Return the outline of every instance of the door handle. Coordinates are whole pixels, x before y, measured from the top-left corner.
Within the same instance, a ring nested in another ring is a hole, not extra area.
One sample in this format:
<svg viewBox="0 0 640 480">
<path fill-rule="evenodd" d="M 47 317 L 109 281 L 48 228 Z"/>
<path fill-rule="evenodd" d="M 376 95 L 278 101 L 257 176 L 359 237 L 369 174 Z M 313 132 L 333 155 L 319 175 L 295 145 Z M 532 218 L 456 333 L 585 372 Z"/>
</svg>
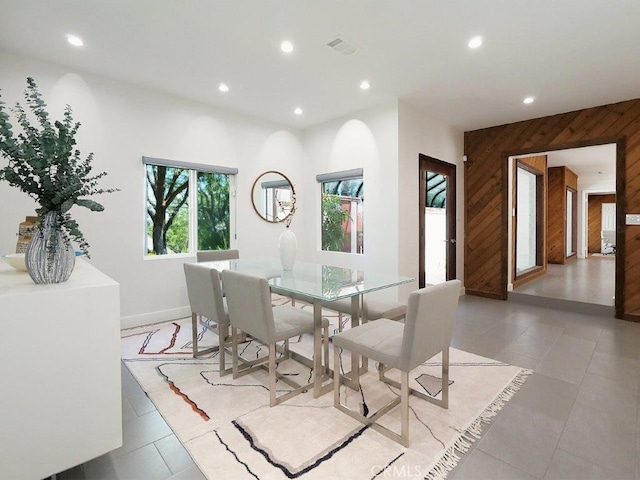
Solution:
<svg viewBox="0 0 640 480">
<path fill-rule="evenodd" d="M 456 239 L 450 239 L 450 241 L 449 239 L 450 243 L 454 244 L 456 243 Z"/>
</svg>

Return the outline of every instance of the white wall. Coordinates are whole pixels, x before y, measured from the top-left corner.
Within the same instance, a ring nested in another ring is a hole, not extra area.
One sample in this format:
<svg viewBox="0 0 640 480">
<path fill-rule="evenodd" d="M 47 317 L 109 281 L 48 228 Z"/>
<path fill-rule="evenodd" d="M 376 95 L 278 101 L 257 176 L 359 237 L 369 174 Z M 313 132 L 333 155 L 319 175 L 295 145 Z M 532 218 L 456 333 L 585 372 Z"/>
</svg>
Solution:
<svg viewBox="0 0 640 480">
<path fill-rule="evenodd" d="M 78 147 L 84 155 L 94 151 L 94 172 L 108 171 L 99 186 L 120 188 L 120 192 L 94 197 L 105 206 L 105 212 L 95 213 L 75 206 L 71 212 L 91 245 L 91 263 L 121 284 L 121 312 L 123 328 L 189 315 L 182 265 L 194 257 L 144 258 L 145 182 L 142 155 L 208 164 L 238 167 L 236 203 L 236 239 L 232 238 L 232 246 L 239 249 L 242 257 L 277 256 L 277 242 L 284 225 L 266 223 L 257 217 L 249 200 L 253 180 L 266 170 L 280 170 L 293 181 L 297 195 L 297 209 L 291 227 L 298 239 L 298 259 L 418 277 L 418 153 L 423 153 L 454 164 L 462 158 L 463 135 L 403 103 L 392 102 L 298 132 L 275 124 L 104 78 L 0 51 L 0 86 L 3 100 L 10 105 L 21 99 L 28 75 L 34 77 L 54 119 L 60 118 L 65 104 L 73 106 L 74 119 L 82 122 L 78 137 Z M 361 255 L 320 251 L 320 187 L 314 178 L 317 174 L 363 167 L 365 184 L 365 253 Z M 0 191 L 0 253 L 14 252 L 18 225 L 28 215 L 33 215 L 36 205 L 23 193 L 2 181 Z M 458 276 L 462 278 L 463 200 L 462 165 L 458 169 Z M 401 300 L 418 285 L 415 281 L 399 291 Z M 385 297 L 398 297 L 397 289 L 380 292 Z"/>
<path fill-rule="evenodd" d="M 456 165 L 456 188 L 457 192 L 456 203 L 457 256 L 456 263 L 456 275 L 458 279 L 464 279 L 464 170 L 462 161 L 464 142 L 463 132 L 432 118 L 402 100 L 399 104 L 399 167 L 398 184 L 399 249 L 400 253 L 399 268 L 401 274 L 418 278 L 419 271 L 419 217 L 420 213 L 419 200 L 419 153 Z M 411 284 L 401 289 L 401 295 L 407 296 L 411 288 L 417 288 L 415 284 Z"/>
<path fill-rule="evenodd" d="M 284 226 L 269 224 L 257 218 L 249 201 L 252 183 L 261 171 L 280 168 L 296 183 L 305 175 L 304 155 L 298 132 L 285 129 L 273 124 L 106 79 L 38 61 L 11 55 L 0 51 L 0 86 L 3 100 L 9 106 L 22 99 L 27 76 L 34 77 L 54 119 L 61 118 L 64 104 L 72 105 L 75 120 L 82 121 L 77 146 L 84 155 L 94 151 L 94 172 L 107 171 L 108 175 L 99 184 L 103 187 L 119 187 L 121 192 L 94 197 L 105 206 L 105 212 L 95 213 L 76 206 L 71 212 L 91 246 L 91 263 L 120 283 L 123 327 L 185 316 L 189 313 L 182 267 L 191 257 L 145 259 L 143 253 L 145 203 L 142 155 L 240 168 L 237 178 L 237 238 L 235 245 L 243 256 L 277 255 L 277 239 Z M 2 181 L 0 188 L 0 253 L 14 252 L 18 226 L 25 216 L 34 214 L 36 204 L 22 192 Z M 297 227 L 301 245 L 308 241 L 303 228 L 305 215 L 299 214 L 292 226 Z M 299 210 L 305 210 L 304 200 L 300 199 Z M 0 166 L 6 165 L 6 160 L 0 160 Z"/>
<path fill-rule="evenodd" d="M 304 253 L 308 259 L 345 267 L 370 269 L 375 271 L 397 273 L 398 246 L 396 233 L 398 226 L 396 215 L 397 207 L 397 106 L 395 101 L 357 114 L 341 118 L 307 129 L 303 133 L 303 143 L 307 156 L 307 171 L 304 190 L 305 202 L 314 205 L 313 211 L 307 210 L 306 214 L 315 221 L 309 226 L 314 236 L 308 245 L 314 245 L 313 250 Z M 348 170 L 363 167 L 364 183 L 364 254 L 356 254 L 322 251 L 320 222 L 321 202 L 320 184 L 314 178 L 318 174 Z"/>
</svg>

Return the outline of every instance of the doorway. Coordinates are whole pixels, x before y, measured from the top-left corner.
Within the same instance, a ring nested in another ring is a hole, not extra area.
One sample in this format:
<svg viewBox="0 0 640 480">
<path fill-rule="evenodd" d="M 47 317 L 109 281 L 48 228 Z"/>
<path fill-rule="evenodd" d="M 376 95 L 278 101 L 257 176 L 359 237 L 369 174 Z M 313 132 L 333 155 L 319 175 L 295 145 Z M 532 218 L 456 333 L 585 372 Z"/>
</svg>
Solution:
<svg viewBox="0 0 640 480">
<path fill-rule="evenodd" d="M 548 185 L 548 199 L 546 241 L 546 272 L 538 278 L 521 284 L 514 282 L 506 287 L 512 294 L 558 299 L 613 308 L 618 301 L 615 246 L 604 251 L 600 244 L 615 245 L 616 237 L 615 217 L 616 213 L 615 204 L 609 209 L 613 212 L 607 216 L 614 219 L 612 231 L 606 231 L 601 219 L 602 203 L 615 202 L 617 161 L 616 143 L 542 152 L 547 157 Z"/>
<path fill-rule="evenodd" d="M 456 165 L 445 162 L 420 153 L 419 158 L 420 181 L 419 196 L 419 263 L 419 287 L 423 288 L 426 284 L 436 284 L 455 278 L 456 274 Z"/>
</svg>

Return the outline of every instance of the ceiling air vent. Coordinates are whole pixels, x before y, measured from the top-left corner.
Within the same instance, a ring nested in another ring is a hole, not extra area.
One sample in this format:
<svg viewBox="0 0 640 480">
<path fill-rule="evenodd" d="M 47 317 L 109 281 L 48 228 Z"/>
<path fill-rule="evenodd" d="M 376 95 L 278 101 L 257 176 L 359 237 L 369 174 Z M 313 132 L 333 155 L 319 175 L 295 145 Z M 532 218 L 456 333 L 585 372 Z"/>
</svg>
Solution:
<svg viewBox="0 0 640 480">
<path fill-rule="evenodd" d="M 356 50 L 355 46 L 354 46 L 342 38 L 338 36 L 334 40 L 330 41 L 327 45 L 333 49 L 345 55 L 349 55 L 353 54 Z"/>
</svg>

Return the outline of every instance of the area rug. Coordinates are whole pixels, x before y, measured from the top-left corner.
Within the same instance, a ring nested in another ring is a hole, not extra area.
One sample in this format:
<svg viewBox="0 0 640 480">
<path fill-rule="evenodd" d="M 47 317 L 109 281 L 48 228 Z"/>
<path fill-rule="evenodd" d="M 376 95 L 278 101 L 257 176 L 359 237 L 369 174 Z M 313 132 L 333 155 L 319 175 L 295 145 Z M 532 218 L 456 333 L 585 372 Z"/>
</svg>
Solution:
<svg viewBox="0 0 640 480">
<path fill-rule="evenodd" d="M 449 409 L 445 410 L 415 397 L 410 400 L 410 448 L 405 448 L 333 408 L 332 392 L 315 399 L 311 390 L 270 409 L 267 373 L 259 371 L 234 380 L 231 375 L 219 377 L 218 353 L 195 361 L 191 356 L 191 320 L 182 320 L 122 331 L 122 356 L 125 363 L 207 478 L 212 479 L 299 479 L 444 478 L 457 463 L 460 457 L 481 434 L 482 429 L 517 391 L 531 372 L 523 369 L 456 349 L 450 349 L 450 372 Z M 362 376 L 360 392 L 344 387 L 342 400 L 353 408 L 372 413 L 399 394 L 397 390 L 378 381 L 375 366 L 371 361 L 369 372 Z M 440 397 L 440 358 L 434 357 L 412 372 L 411 386 L 435 397 Z M 291 359 L 279 364 L 279 371 L 305 382 L 311 377 L 311 371 Z M 216 344 L 218 338 L 204 322 L 198 329 L 201 349 Z M 246 359 L 264 355 L 268 349 L 254 341 L 243 343 L 241 350 Z M 399 408 L 382 417 L 382 423 L 398 432 L 400 424 Z M 291 343 L 292 350 L 309 353 L 313 338 L 305 335 Z M 333 331 L 337 328 L 337 317 L 330 317 Z M 290 388 L 282 382 L 278 386 L 283 392 Z M 347 367 L 349 357 L 345 352 L 343 361 Z"/>
</svg>

